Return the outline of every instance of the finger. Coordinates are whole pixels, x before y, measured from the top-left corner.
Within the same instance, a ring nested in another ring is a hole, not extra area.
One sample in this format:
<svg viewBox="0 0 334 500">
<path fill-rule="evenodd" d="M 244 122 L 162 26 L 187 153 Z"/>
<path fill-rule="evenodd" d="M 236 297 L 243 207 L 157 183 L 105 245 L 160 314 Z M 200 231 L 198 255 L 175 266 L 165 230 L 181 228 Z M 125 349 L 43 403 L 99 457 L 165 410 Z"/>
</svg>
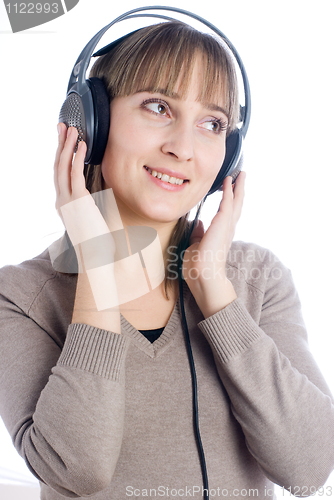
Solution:
<svg viewBox="0 0 334 500">
<path fill-rule="evenodd" d="M 234 190 L 234 195 L 237 196 L 238 196 L 238 194 L 244 195 L 244 191 L 246 175 L 246 172 L 242 171 L 238 176 L 238 177 L 234 185 L 233 184 Z"/>
<path fill-rule="evenodd" d="M 72 195 L 71 174 L 74 151 L 78 134 L 77 129 L 73 127 L 68 128 L 64 146 L 60 156 L 58 167 L 58 178 L 59 188 L 60 194 L 66 197 Z"/>
<path fill-rule="evenodd" d="M 232 184 L 232 177 L 228 176 L 224 180 L 222 188 L 223 191 L 222 198 L 219 209 L 212 221 L 210 226 L 205 234 L 202 243 L 205 241 L 207 248 L 213 249 L 218 249 L 219 252 L 225 252 L 225 256 L 227 256 L 232 242 L 237 223 L 241 210 L 243 195 L 244 173 L 234 188 Z"/>
<path fill-rule="evenodd" d="M 56 152 L 54 164 L 54 182 L 57 196 L 59 196 L 58 170 L 58 169 L 61 153 L 63 149 L 66 138 L 66 133 L 67 129 L 66 125 L 62 123 L 58 123 L 57 127 L 58 133 L 58 146 Z"/>
<path fill-rule="evenodd" d="M 233 201 L 234 197 L 232 181 L 232 178 L 233 177 L 229 176 L 224 179 L 222 189 L 222 199 L 219 208 L 218 213 L 223 213 L 227 216 L 231 216 L 233 209 Z"/>
<path fill-rule="evenodd" d="M 209 228 L 205 235 L 206 241 L 210 248 L 223 248 L 227 245 L 229 245 L 230 235 L 230 229 L 232 221 L 233 207 L 233 198 L 232 179 L 230 176 L 225 178 L 222 186 L 223 192 L 222 199 L 217 213 L 212 220 Z"/>
<path fill-rule="evenodd" d="M 84 174 L 84 161 L 87 147 L 85 142 L 79 141 L 78 148 L 72 165 L 71 174 L 72 195 L 76 198 L 87 195 L 87 192 Z"/>
<path fill-rule="evenodd" d="M 239 219 L 241 215 L 244 198 L 245 192 L 245 184 L 246 174 L 245 172 L 241 172 L 238 177 L 237 182 L 236 180 L 234 191 L 233 214 L 233 221 L 235 225 Z"/>
</svg>

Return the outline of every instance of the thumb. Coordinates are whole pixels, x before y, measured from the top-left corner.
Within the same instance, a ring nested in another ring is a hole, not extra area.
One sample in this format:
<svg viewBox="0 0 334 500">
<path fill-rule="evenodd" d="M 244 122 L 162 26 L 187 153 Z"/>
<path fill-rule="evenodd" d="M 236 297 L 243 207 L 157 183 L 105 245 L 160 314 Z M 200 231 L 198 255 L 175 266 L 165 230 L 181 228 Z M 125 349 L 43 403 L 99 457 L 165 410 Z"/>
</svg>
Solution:
<svg viewBox="0 0 334 500">
<path fill-rule="evenodd" d="M 189 246 L 193 245 L 195 243 L 200 243 L 203 237 L 205 232 L 203 223 L 201 220 L 197 220 L 196 224 L 191 234 L 189 242 Z"/>
</svg>

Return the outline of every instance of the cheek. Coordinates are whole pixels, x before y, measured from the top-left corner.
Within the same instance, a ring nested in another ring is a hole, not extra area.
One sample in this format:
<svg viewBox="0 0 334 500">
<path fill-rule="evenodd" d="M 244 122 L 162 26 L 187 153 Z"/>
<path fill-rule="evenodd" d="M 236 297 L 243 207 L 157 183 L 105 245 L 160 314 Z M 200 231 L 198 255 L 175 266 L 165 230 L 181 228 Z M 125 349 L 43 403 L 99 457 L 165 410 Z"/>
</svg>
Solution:
<svg viewBox="0 0 334 500">
<path fill-rule="evenodd" d="M 123 133 L 122 128 L 114 126 L 110 126 L 109 136 L 104 157 L 102 163 L 102 173 L 105 178 L 116 170 L 118 171 L 121 170 L 124 165 L 127 161 L 127 157 L 131 155 L 131 150 L 133 142 L 129 140 L 127 134 Z"/>
<path fill-rule="evenodd" d="M 206 150 L 206 154 L 202 158 L 202 169 L 204 173 L 207 177 L 209 183 L 211 182 L 210 186 L 214 181 L 218 174 L 223 164 L 225 158 L 226 148 L 224 143 L 215 147 L 211 148 L 209 154 Z"/>
<path fill-rule="evenodd" d="M 152 134 L 148 133 L 144 128 L 137 123 L 130 121 L 121 121 L 111 124 L 106 151 L 107 155 L 114 161 L 123 163 L 126 158 L 133 160 L 142 158 L 149 149 L 150 151 L 151 144 L 153 140 Z"/>
<path fill-rule="evenodd" d="M 120 169 L 122 154 L 122 148 L 120 143 L 113 138 L 109 133 L 109 137 L 105 153 L 102 162 L 101 168 L 102 176 L 106 183 L 109 188 L 115 188 L 115 181 L 120 173 Z"/>
</svg>

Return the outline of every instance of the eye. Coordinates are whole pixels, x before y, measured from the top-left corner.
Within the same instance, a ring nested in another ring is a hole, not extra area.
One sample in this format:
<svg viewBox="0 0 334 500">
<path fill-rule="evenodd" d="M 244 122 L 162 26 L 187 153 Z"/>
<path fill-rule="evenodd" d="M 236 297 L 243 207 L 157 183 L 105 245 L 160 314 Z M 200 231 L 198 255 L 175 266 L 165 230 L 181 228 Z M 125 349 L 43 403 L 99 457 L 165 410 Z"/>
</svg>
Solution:
<svg viewBox="0 0 334 500">
<path fill-rule="evenodd" d="M 201 124 L 201 128 L 202 127 L 217 134 L 219 134 L 226 130 L 227 130 L 228 123 L 220 118 L 219 119 L 215 119 L 207 121 Z"/>
<path fill-rule="evenodd" d="M 158 115 L 165 116 L 169 115 L 169 109 L 167 103 L 159 99 L 148 99 L 150 100 L 146 100 L 142 103 L 142 107 L 143 107 L 149 111 Z"/>
</svg>

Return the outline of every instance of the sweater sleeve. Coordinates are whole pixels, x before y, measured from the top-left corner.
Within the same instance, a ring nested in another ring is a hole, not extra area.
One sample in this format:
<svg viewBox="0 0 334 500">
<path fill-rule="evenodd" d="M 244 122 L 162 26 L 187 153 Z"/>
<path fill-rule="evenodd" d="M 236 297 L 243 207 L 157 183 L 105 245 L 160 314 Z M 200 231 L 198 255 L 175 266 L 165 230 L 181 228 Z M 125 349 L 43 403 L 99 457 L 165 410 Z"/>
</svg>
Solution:
<svg viewBox="0 0 334 500">
<path fill-rule="evenodd" d="M 275 261 L 275 275 L 269 274 L 262 295 L 259 321 L 255 321 L 240 297 L 221 311 L 198 324 L 211 346 L 220 377 L 230 398 L 232 412 L 242 428 L 248 448 L 267 477 L 276 484 L 291 489 L 292 494 L 306 496 L 325 483 L 334 466 L 334 407 L 330 392 L 309 350 L 299 300 L 289 270 Z"/>
<path fill-rule="evenodd" d="M 16 448 L 36 477 L 66 497 L 86 497 L 106 488 L 110 483 L 118 458 L 122 440 L 124 412 L 124 361 L 126 353 L 127 341 L 124 336 L 82 324 L 73 324 L 69 326 L 64 346 L 60 346 L 45 330 L 9 299 L 0 295 L 0 407 L 1 415 L 11 435 Z"/>
</svg>

